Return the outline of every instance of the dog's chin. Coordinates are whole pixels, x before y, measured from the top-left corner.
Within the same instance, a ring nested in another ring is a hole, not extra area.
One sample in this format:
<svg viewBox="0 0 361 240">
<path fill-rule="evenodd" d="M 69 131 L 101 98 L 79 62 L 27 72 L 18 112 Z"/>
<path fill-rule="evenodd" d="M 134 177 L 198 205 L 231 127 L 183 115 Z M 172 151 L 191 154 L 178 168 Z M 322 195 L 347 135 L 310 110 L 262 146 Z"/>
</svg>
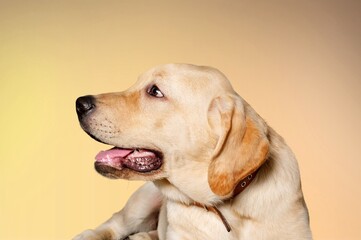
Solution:
<svg viewBox="0 0 361 240">
<path fill-rule="evenodd" d="M 135 180 L 148 181 L 152 181 L 164 178 L 164 173 L 162 169 L 162 167 L 158 169 L 147 172 L 141 172 L 137 171 L 127 168 L 120 168 L 108 165 L 108 164 L 103 163 L 99 162 L 95 162 L 94 166 L 95 166 L 96 171 L 100 174 L 108 178 L 113 179 L 118 179 Z"/>
</svg>

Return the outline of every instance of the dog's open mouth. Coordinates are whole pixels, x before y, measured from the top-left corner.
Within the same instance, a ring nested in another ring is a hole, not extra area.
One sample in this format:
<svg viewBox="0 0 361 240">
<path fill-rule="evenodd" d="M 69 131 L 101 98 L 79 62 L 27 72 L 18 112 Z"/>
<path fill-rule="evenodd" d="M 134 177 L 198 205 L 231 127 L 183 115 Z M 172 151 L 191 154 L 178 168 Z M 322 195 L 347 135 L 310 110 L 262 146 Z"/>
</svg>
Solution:
<svg viewBox="0 0 361 240">
<path fill-rule="evenodd" d="M 157 152 L 152 150 L 142 149 L 127 149 L 114 147 L 114 148 L 104 151 L 102 151 L 96 155 L 95 159 L 96 159 L 95 165 L 102 166 L 107 166 L 118 170 L 129 169 L 137 172 L 144 173 L 153 172 L 151 171 L 158 170 L 162 165 L 162 159 L 161 154 Z"/>
</svg>

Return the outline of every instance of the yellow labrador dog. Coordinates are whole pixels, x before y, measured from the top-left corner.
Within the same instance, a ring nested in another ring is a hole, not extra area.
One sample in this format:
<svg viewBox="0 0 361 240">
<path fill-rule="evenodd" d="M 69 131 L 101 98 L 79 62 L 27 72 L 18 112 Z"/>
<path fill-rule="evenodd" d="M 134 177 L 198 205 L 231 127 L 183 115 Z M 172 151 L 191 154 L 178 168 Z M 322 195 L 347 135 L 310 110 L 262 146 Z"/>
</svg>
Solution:
<svg viewBox="0 0 361 240">
<path fill-rule="evenodd" d="M 81 97 L 77 99 L 76 108 L 81 126 L 90 137 L 115 147 L 99 153 L 96 157 L 95 167 L 98 172 L 106 177 L 134 180 L 144 180 L 149 181 L 133 194 L 124 208 L 94 230 L 87 230 L 73 238 L 77 240 L 126 239 L 165 239 L 174 240 L 183 239 L 249 240 L 312 239 L 309 223 L 308 213 L 301 188 L 299 169 L 294 155 L 283 139 L 234 91 L 230 83 L 222 73 L 213 68 L 182 64 L 170 64 L 156 67 L 144 73 L 133 87 L 123 92 Z"/>
</svg>

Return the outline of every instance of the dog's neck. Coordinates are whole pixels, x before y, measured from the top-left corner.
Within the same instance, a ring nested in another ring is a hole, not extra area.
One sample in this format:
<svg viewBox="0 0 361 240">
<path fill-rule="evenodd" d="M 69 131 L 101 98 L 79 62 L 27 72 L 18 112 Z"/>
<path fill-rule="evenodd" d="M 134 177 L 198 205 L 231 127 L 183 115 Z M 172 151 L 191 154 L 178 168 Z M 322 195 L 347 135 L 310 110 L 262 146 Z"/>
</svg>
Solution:
<svg viewBox="0 0 361 240">
<path fill-rule="evenodd" d="M 256 175 L 259 170 L 259 167 L 256 171 L 250 174 L 239 182 L 235 188 L 231 197 L 223 201 L 223 205 L 224 204 L 231 201 L 242 192 L 247 188 L 254 179 Z M 227 231 L 229 232 L 231 231 L 231 227 L 227 220 L 221 212 L 217 207 L 218 206 L 207 206 L 201 203 L 197 202 L 194 202 L 188 206 L 194 206 L 198 207 L 203 208 L 207 211 L 208 211 L 212 212 L 218 216 L 224 225 Z"/>
<path fill-rule="evenodd" d="M 236 186 L 232 196 L 229 200 L 231 200 L 237 196 L 244 190 L 245 190 L 254 179 L 257 174 L 259 170 L 259 167 L 257 170 L 250 174 L 239 182 Z"/>
</svg>

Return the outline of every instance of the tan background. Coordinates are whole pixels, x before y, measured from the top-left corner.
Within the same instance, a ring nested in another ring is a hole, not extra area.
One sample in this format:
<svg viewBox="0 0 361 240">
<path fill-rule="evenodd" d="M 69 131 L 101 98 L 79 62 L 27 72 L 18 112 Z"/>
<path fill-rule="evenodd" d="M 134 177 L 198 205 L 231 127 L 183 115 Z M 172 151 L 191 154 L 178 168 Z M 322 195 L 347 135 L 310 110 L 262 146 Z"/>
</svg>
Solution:
<svg viewBox="0 0 361 240">
<path fill-rule="evenodd" d="M 310 212 L 314 239 L 361 239 L 361 162 L 360 158 L 361 142 L 361 1 L 321 1 L 264 0 L 242 1 L 160 1 L 100 0 L 58 1 L 37 1 L 0 0 L 0 7 L 0 193 L 0 239 L 69 239 L 85 228 L 94 227 L 122 206 L 140 182 L 112 181 L 104 178 L 93 171 L 93 158 L 98 151 L 107 147 L 90 139 L 79 127 L 74 108 L 74 101 L 80 95 L 122 90 L 130 86 L 141 72 L 157 64 L 172 62 L 184 62 L 217 67 L 227 75 L 237 90 L 290 144 L 298 158 L 301 170 L 304 191 Z"/>
</svg>

